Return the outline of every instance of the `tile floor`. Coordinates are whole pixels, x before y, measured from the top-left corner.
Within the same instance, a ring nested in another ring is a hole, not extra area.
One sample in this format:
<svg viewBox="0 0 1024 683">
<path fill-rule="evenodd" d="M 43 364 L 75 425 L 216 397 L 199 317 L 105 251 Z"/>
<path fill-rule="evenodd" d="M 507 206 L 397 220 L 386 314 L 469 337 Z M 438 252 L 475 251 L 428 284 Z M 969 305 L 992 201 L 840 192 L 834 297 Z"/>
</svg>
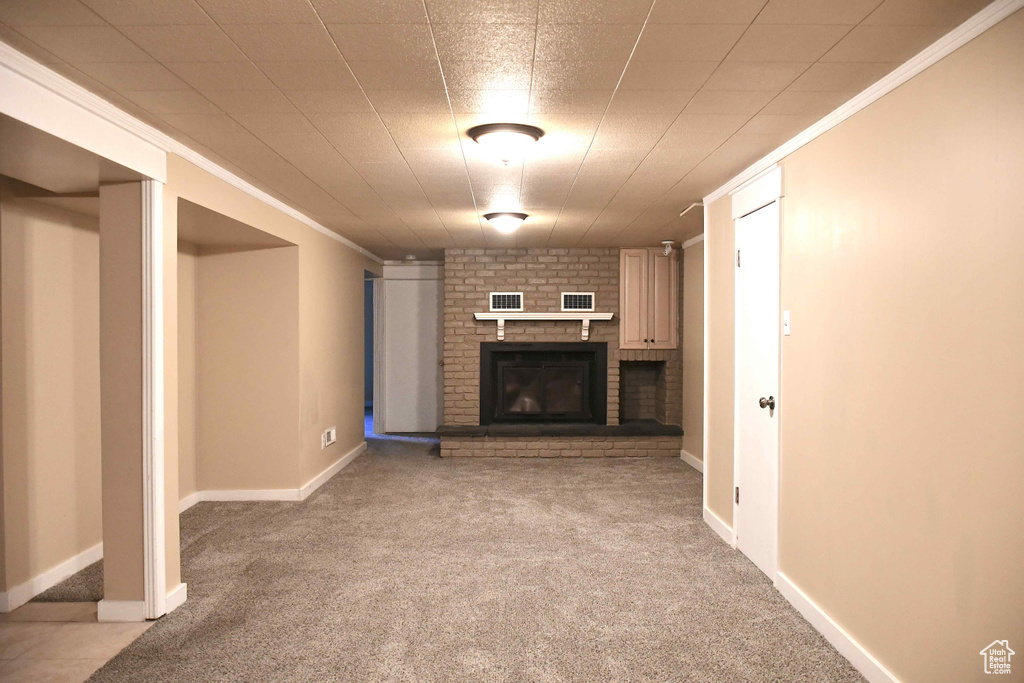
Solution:
<svg viewBox="0 0 1024 683">
<path fill-rule="evenodd" d="M 0 679 L 6 683 L 21 681 L 68 683 L 84 681 L 94 672 L 151 626 L 153 622 L 135 623 L 96 623 L 96 603 L 29 603 L 8 614 L 0 614 Z"/>
</svg>

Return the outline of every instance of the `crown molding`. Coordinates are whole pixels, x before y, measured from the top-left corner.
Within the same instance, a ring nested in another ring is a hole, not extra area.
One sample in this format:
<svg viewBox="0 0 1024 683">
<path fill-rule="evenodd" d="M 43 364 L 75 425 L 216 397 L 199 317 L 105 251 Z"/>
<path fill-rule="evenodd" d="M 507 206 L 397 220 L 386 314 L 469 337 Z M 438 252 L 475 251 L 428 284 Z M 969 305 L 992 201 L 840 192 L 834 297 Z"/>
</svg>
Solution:
<svg viewBox="0 0 1024 683">
<path fill-rule="evenodd" d="M 167 153 L 175 154 L 221 180 L 326 236 L 358 252 L 376 262 L 383 263 L 383 259 L 319 223 L 295 208 L 270 195 L 177 140 L 123 110 L 5 43 L 0 40 L 0 65 L 127 132 Z"/>
<path fill-rule="evenodd" d="M 996 0 L 881 79 L 761 159 L 703 198 L 705 206 L 729 194 L 782 160 L 800 148 L 828 131 L 922 72 L 1015 12 L 1024 7 L 1024 0 Z"/>
</svg>

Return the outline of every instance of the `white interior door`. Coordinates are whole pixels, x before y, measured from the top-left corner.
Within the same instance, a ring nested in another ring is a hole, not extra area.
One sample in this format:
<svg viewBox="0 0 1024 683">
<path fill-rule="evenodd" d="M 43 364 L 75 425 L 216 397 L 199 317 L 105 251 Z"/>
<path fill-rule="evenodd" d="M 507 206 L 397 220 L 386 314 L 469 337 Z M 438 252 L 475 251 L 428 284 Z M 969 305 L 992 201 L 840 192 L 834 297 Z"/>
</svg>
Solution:
<svg viewBox="0 0 1024 683">
<path fill-rule="evenodd" d="M 442 280 L 386 279 L 384 283 L 385 295 L 385 359 L 385 419 L 387 432 L 432 432 L 439 426 L 443 401 L 441 397 L 441 369 L 439 365 L 442 323 L 440 311 L 443 298 Z"/>
<path fill-rule="evenodd" d="M 735 220 L 737 247 L 735 345 L 735 460 L 734 525 L 737 547 L 771 578 L 775 577 L 777 558 L 778 467 L 778 410 L 773 405 L 779 398 L 779 272 L 780 224 L 779 201 L 773 202 Z"/>
</svg>

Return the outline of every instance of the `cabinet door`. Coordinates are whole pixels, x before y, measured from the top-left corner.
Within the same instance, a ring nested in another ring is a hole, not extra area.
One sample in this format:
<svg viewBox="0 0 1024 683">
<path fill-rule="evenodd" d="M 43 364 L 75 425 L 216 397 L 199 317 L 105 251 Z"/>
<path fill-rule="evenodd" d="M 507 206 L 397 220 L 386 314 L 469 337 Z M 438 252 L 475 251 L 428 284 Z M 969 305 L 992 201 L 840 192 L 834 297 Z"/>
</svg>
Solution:
<svg viewBox="0 0 1024 683">
<path fill-rule="evenodd" d="M 646 331 L 649 341 L 647 348 L 656 349 L 677 349 L 678 340 L 678 251 L 674 250 L 666 257 L 661 249 L 650 249 L 650 254 L 648 279 L 649 285 L 647 327 Z"/>
<path fill-rule="evenodd" d="M 620 254 L 620 349 L 644 349 L 648 347 L 647 338 L 647 318 L 649 313 L 648 294 L 649 265 L 648 249 L 621 249 Z"/>
</svg>

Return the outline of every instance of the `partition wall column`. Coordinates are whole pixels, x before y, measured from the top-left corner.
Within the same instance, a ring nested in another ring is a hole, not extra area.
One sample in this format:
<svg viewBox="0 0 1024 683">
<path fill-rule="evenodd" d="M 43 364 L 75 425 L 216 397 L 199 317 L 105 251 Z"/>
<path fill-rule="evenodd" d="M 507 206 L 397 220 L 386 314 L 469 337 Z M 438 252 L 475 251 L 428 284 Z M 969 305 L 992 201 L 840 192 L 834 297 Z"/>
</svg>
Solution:
<svg viewBox="0 0 1024 683">
<path fill-rule="evenodd" d="M 99 604 L 98 614 L 100 621 L 138 621 L 160 617 L 166 610 L 166 586 L 163 471 L 164 463 L 164 404 L 162 182 L 149 180 L 100 186 L 100 361 L 104 575 L 104 598 Z"/>
</svg>

